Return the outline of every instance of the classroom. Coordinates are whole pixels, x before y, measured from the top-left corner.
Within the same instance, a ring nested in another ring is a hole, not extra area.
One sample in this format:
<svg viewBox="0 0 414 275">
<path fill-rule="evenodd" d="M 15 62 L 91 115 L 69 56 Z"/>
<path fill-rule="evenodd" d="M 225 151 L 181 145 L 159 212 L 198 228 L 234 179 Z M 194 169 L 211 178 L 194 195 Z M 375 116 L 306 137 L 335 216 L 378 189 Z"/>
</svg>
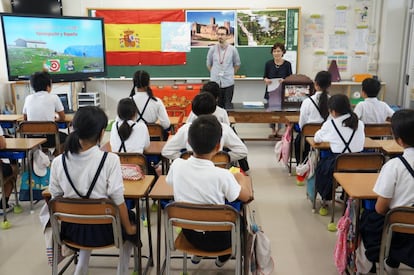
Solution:
<svg viewBox="0 0 414 275">
<path fill-rule="evenodd" d="M 313 81 L 320 70 L 328 70 L 331 61 L 336 60 L 341 81 L 333 82 L 329 90 L 330 94 L 346 94 L 352 100 L 358 100 L 361 92 L 361 83 L 353 80 L 361 75 L 369 74 L 381 82 L 380 98 L 394 108 L 414 108 L 414 17 L 414 0 L 346 0 L 338 1 L 272 0 L 184 1 L 155 0 L 148 2 L 128 0 L 61 0 L 63 16 L 82 17 L 105 11 L 162 10 L 182 10 L 186 14 L 202 11 L 216 11 L 248 14 L 252 11 L 264 11 L 283 10 L 290 15 L 292 29 L 287 30 L 288 54 L 284 57 L 292 63 L 293 74 L 305 75 Z M 326 229 L 332 215 L 322 216 L 312 212 L 312 203 L 307 196 L 306 186 L 298 186 L 295 174 L 295 161 L 285 164 L 278 161 L 274 151 L 277 140 L 269 138 L 271 131 L 269 123 L 289 123 L 289 115 L 299 115 L 299 104 L 294 112 L 266 112 L 258 115 L 255 109 L 241 112 L 229 109 L 227 113 L 235 119 L 234 128 L 248 149 L 249 174 L 254 188 L 254 201 L 249 204 L 249 213 L 254 213 L 254 219 L 270 240 L 274 269 L 270 274 L 338 274 L 334 259 L 334 251 L 337 240 L 337 234 Z M 121 99 L 129 96 L 133 83 L 133 73 L 138 70 L 146 70 L 150 75 L 155 94 L 169 92 L 162 91 L 162 87 L 198 87 L 210 80 L 206 64 L 207 46 L 190 48 L 182 65 L 109 65 L 107 75 L 84 81 L 53 83 L 52 93 L 63 94 L 70 111 L 76 111 L 81 105 L 81 98 L 93 96 L 94 104 L 102 108 L 111 121 L 117 116 L 117 104 Z M 22 201 L 23 210 L 21 214 L 10 213 L 7 217 L 13 226 L 7 230 L 0 229 L 0 274 L 47 274 L 52 272 L 45 253 L 45 241 L 38 217 L 44 201 L 30 205 Z M 271 44 L 238 46 L 241 64 L 235 80 L 233 101 L 234 107 L 249 102 L 265 102 L 263 98 L 266 86 L 263 80 L 265 62 L 272 59 Z M 1 114 L 21 114 L 25 99 L 32 91 L 28 81 L 21 80 L 9 81 L 4 43 L 0 43 L 0 106 Z M 197 266 L 188 261 L 189 274 L 234 274 L 235 261 L 231 261 L 221 268 L 217 268 L 213 261 L 204 260 Z M 88 274 L 112 274 L 116 272 L 117 258 L 91 257 Z M 156 258 L 157 232 L 157 212 L 151 212 L 151 227 L 154 264 L 146 274 L 159 274 Z M 141 224 L 142 254 L 149 255 L 146 228 Z M 11 13 L 13 0 L 2 0 L 0 4 L 0 12 Z M 173 274 L 180 274 L 182 261 L 174 260 L 172 266 Z M 333 212 L 337 221 L 342 215 L 343 204 L 338 203 Z M 413 274 L 414 270 L 403 264 L 398 274 Z M 195 96 L 197 89 L 190 88 L 188 102 Z M 104 141 L 109 141 L 109 132 L 105 132 Z M 65 273 L 70 274 L 74 269 L 73 264 Z M 142 258 L 143 267 L 148 261 Z M 130 272 L 133 265 L 131 259 Z"/>
</svg>

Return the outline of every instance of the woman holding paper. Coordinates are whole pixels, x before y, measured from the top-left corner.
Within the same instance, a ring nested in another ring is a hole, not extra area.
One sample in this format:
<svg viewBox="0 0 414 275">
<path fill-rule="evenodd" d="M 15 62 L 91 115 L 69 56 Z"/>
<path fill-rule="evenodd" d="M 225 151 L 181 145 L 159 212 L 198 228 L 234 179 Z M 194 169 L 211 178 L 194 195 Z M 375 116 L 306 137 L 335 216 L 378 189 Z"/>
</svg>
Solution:
<svg viewBox="0 0 414 275">
<path fill-rule="evenodd" d="M 273 55 L 273 59 L 266 62 L 265 67 L 264 74 L 263 78 L 266 85 L 266 89 L 264 97 L 267 100 L 269 100 L 269 92 L 279 93 L 278 99 L 279 101 L 275 105 L 281 105 L 281 98 L 280 94 L 281 90 L 278 89 L 283 79 L 287 77 L 292 74 L 291 62 L 283 59 L 283 57 L 286 52 L 284 44 L 280 43 L 275 43 L 271 49 L 271 54 Z M 268 138 L 273 138 L 278 136 L 276 129 L 275 124 L 269 124 L 272 130 L 272 134 Z M 279 131 L 282 125 L 280 123 L 278 126 Z"/>
</svg>

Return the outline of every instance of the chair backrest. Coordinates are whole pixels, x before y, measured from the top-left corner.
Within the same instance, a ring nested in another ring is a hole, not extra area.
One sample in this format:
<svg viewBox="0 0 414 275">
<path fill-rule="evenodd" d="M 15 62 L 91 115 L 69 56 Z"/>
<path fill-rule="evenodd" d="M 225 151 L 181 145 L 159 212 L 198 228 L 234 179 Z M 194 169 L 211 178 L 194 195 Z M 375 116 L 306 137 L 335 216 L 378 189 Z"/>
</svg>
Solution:
<svg viewBox="0 0 414 275">
<path fill-rule="evenodd" d="M 391 127 L 391 123 L 383 123 L 379 124 L 365 124 L 364 132 L 366 137 L 376 137 L 387 138 L 391 138 L 393 137 Z"/>
<path fill-rule="evenodd" d="M 359 153 L 344 153 L 339 155 L 336 159 L 334 168 L 335 172 L 365 172 L 369 173 L 380 172 L 381 168 L 385 162 L 385 158 L 382 153 L 374 152 L 368 152 L 366 153 L 363 152 Z"/>
<path fill-rule="evenodd" d="M 148 173 L 146 156 L 140 153 L 131 153 L 117 152 L 117 153 L 120 159 L 120 163 L 123 164 L 134 164 L 140 166 L 143 172 L 146 174 Z"/>
<path fill-rule="evenodd" d="M 301 132 L 300 149 L 300 163 L 304 162 L 303 161 L 303 153 L 305 149 L 305 138 L 308 137 L 313 137 L 317 131 L 321 128 L 322 124 L 323 123 L 310 123 L 303 125 L 303 127 L 301 128 Z"/>
<path fill-rule="evenodd" d="M 118 247 L 122 246 L 122 236 L 120 216 L 118 207 L 109 199 L 75 199 L 58 197 L 49 201 L 48 205 L 50 214 L 50 220 L 52 227 L 53 235 L 58 244 L 67 244 L 73 247 L 81 249 L 92 249 L 92 247 L 87 247 L 82 244 L 78 244 L 61 239 L 60 228 L 60 223 L 65 222 L 79 224 L 88 224 L 92 225 L 101 224 L 112 224 L 112 227 L 114 236 L 114 246 Z M 93 249 L 100 248 L 98 247 L 93 247 Z"/>
<path fill-rule="evenodd" d="M 164 139 L 164 131 L 161 125 L 156 123 L 149 123 L 148 125 L 147 123 L 148 133 L 149 131 L 150 140 L 154 140 L 163 141 Z"/>
<path fill-rule="evenodd" d="M 55 135 L 55 146 L 56 150 L 60 153 L 60 147 L 59 128 L 57 123 L 53 121 L 22 121 L 19 125 L 19 130 L 18 130 L 21 136 L 26 137 L 29 135 Z"/>
<path fill-rule="evenodd" d="M 213 162 L 215 166 L 223 168 L 229 168 L 231 159 L 230 160 L 230 156 L 227 152 L 223 151 L 219 151 L 213 156 L 212 161 Z M 187 159 L 194 153 L 191 151 L 186 151 L 181 154 L 180 158 Z"/>
<path fill-rule="evenodd" d="M 208 231 L 232 231 L 232 249 L 235 253 L 236 242 L 234 240 L 239 233 L 240 223 L 239 213 L 232 207 L 228 205 L 195 204 L 180 202 L 174 202 L 167 205 L 164 211 L 166 215 L 165 223 L 167 235 L 170 244 L 170 248 L 173 248 L 174 244 L 173 239 L 174 230 L 172 230 L 172 226 L 180 227 L 186 229 Z"/>
<path fill-rule="evenodd" d="M 389 210 L 385 217 L 384 225 L 381 242 L 379 264 L 380 262 L 380 270 L 379 274 L 386 274 L 384 271 L 384 259 L 388 258 L 391 243 L 394 231 L 395 232 L 410 234 L 414 234 L 414 207 L 406 207 L 397 207 Z"/>
</svg>

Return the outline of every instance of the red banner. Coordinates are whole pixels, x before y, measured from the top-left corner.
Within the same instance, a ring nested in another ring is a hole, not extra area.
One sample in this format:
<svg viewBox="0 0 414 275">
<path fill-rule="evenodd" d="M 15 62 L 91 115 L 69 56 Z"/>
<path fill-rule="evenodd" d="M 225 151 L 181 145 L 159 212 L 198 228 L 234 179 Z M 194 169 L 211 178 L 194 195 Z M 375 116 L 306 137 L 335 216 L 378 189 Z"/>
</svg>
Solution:
<svg viewBox="0 0 414 275">
<path fill-rule="evenodd" d="M 163 22 L 185 22 L 185 15 L 184 10 L 96 10 L 95 16 L 104 18 L 105 28 L 105 34 L 106 44 L 108 45 L 106 55 L 108 65 L 116 65 L 120 66 L 127 65 L 181 65 L 186 63 L 186 53 L 178 52 L 165 52 L 148 50 L 148 44 L 152 42 L 152 48 L 157 49 L 161 48 L 160 43 L 161 39 L 155 39 L 152 37 L 154 34 L 152 30 Z M 143 28 L 138 28 L 139 31 L 134 30 L 133 27 L 142 24 Z M 126 30 L 120 31 L 117 30 L 122 29 L 124 24 Z M 150 42 L 145 40 L 147 37 L 152 40 Z M 153 28 L 149 28 L 150 24 L 154 24 Z M 115 34 L 112 33 L 116 24 Z M 118 46 L 120 50 L 114 49 Z M 107 34 L 112 31 L 111 35 Z"/>
</svg>

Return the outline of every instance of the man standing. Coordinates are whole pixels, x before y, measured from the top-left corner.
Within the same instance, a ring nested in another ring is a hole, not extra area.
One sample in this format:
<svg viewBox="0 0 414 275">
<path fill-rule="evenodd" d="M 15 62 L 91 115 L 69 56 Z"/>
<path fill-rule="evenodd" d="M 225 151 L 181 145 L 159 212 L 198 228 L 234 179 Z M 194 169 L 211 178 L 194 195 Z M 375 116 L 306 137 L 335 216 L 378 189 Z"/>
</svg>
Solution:
<svg viewBox="0 0 414 275">
<path fill-rule="evenodd" d="M 218 106 L 227 109 L 232 108 L 232 101 L 234 89 L 234 77 L 241 65 L 239 54 L 235 47 L 227 43 L 227 39 L 229 34 L 229 29 L 221 25 L 217 30 L 217 35 L 219 44 L 212 46 L 209 50 L 207 56 L 207 67 L 210 72 L 210 80 L 218 83 L 220 87 L 220 94 L 218 102 Z"/>
</svg>

